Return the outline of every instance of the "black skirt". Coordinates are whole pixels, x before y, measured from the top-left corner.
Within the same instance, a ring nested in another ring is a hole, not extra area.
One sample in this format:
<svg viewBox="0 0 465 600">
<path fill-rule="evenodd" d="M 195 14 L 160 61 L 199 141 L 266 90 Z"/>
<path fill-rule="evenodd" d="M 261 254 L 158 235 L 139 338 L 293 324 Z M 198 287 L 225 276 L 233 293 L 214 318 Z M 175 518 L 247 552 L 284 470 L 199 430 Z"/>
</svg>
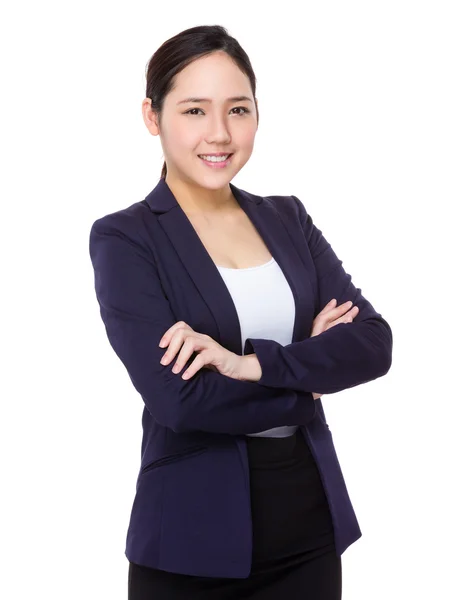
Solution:
<svg viewBox="0 0 465 600">
<path fill-rule="evenodd" d="M 317 467 L 302 432 L 299 428 L 294 435 L 282 438 L 246 437 L 249 461 L 253 531 L 252 571 L 247 579 L 201 577 L 167 572 L 129 562 L 128 583 L 128 600 L 238 600 L 242 598 L 253 600 L 281 600 L 287 597 L 297 600 L 340 600 L 342 593 L 342 579 L 341 558 L 336 555 L 332 521 L 325 493 Z"/>
</svg>

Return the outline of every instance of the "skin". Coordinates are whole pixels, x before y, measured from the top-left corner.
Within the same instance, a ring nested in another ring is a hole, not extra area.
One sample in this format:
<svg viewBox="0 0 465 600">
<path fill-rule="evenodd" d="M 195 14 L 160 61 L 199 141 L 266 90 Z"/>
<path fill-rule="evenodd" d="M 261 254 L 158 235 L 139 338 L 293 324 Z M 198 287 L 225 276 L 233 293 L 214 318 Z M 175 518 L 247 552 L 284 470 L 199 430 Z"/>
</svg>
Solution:
<svg viewBox="0 0 465 600">
<path fill-rule="evenodd" d="M 159 135 L 167 167 L 166 182 L 184 211 L 189 214 L 207 214 L 216 215 L 237 209 L 238 205 L 229 187 L 229 183 L 248 161 L 252 153 L 258 124 L 257 101 L 253 96 L 248 78 L 224 52 L 217 52 L 198 59 L 185 68 L 175 77 L 174 88 L 165 98 L 161 118 L 151 108 L 151 101 L 147 97 L 142 104 L 142 111 L 145 124 L 152 135 Z M 234 153 L 231 164 L 226 169 L 213 169 L 203 164 L 198 155 L 219 152 Z M 184 104 L 177 103 L 192 96 L 211 99 L 211 102 L 191 102 Z M 247 95 L 251 99 L 231 102 L 227 98 Z"/>
<path fill-rule="evenodd" d="M 229 214 L 238 210 L 238 204 L 229 187 L 229 183 L 248 161 L 252 153 L 258 124 L 257 101 L 252 92 L 249 80 L 225 52 L 216 52 L 196 60 L 181 71 L 175 78 L 173 89 L 165 98 L 162 115 L 157 114 L 152 110 L 150 98 L 144 98 L 142 105 L 142 113 L 145 125 L 152 135 L 159 136 L 167 167 L 166 181 L 181 207 L 189 215 L 217 216 Z M 160 363 L 169 365 L 179 351 L 176 363 L 172 368 L 173 373 L 180 372 L 194 351 L 197 355 L 190 367 L 181 375 L 185 379 L 190 378 L 203 366 L 231 377 L 244 380 L 257 381 L 261 378 L 261 368 L 255 354 L 240 356 L 224 348 L 210 337 L 195 331 L 185 322 L 180 321 L 167 330 L 162 338 L 168 348 Z M 198 155 L 218 152 L 233 153 L 231 164 L 226 169 L 212 169 L 202 163 Z M 179 103 L 189 97 L 207 98 L 211 101 Z M 250 98 L 232 102 L 229 98 L 245 96 Z"/>
<path fill-rule="evenodd" d="M 183 210 L 188 216 L 222 216 L 234 213 L 239 208 L 228 184 L 248 161 L 252 153 L 258 124 L 257 100 L 253 96 L 248 78 L 224 52 L 216 52 L 196 60 L 181 71 L 175 78 L 173 90 L 165 97 L 162 116 L 152 111 L 150 98 L 144 98 L 142 105 L 142 113 L 145 125 L 152 135 L 159 136 L 167 166 L 166 182 Z M 224 348 L 209 336 L 195 331 L 185 321 L 178 321 L 164 333 L 159 345 L 167 348 L 160 362 L 167 366 L 178 356 L 172 368 L 173 373 L 179 373 L 194 352 L 198 354 L 182 375 L 187 380 L 202 368 L 208 368 L 235 379 L 258 382 L 263 374 L 256 354 L 238 355 Z M 351 322 L 358 309 L 349 303 L 336 307 L 334 298 L 315 319 L 311 335 L 315 335 L 340 322 Z M 234 152 L 230 165 L 223 169 L 213 169 L 205 165 L 197 155 L 220 152 Z M 211 101 L 178 103 L 189 97 L 207 98 Z M 230 101 L 230 97 L 246 96 L 251 100 Z M 313 393 L 315 399 L 322 395 Z"/>
</svg>

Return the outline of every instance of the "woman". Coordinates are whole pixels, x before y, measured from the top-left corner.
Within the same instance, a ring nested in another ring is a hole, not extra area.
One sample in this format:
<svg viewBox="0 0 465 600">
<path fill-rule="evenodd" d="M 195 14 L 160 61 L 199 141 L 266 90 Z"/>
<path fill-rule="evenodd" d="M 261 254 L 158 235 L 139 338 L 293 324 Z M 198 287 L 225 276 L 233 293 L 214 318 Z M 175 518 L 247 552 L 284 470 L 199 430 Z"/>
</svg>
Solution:
<svg viewBox="0 0 465 600">
<path fill-rule="evenodd" d="M 90 252 L 95 274 L 95 290 L 109 340 L 144 400 L 142 454 L 125 553 L 129 561 L 129 600 L 170 599 L 278 598 L 338 600 L 341 596 L 341 554 L 361 536 L 319 397 L 324 393 L 333 393 L 383 376 L 391 366 L 392 334 L 389 325 L 354 285 L 327 241 L 296 196 L 256 196 L 229 183 L 251 157 L 258 121 L 254 73 L 244 49 L 220 26 L 191 27 L 165 42 L 153 55 L 148 66 L 143 116 L 150 134 L 159 135 L 165 159 L 160 181 L 144 200 L 94 221 L 90 236 Z"/>
</svg>

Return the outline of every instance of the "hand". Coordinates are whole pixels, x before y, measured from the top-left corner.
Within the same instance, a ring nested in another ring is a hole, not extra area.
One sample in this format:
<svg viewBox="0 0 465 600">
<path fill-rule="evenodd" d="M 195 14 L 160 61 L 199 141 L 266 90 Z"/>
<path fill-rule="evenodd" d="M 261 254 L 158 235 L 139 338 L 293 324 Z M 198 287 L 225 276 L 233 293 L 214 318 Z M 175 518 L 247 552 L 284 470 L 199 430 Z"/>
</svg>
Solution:
<svg viewBox="0 0 465 600">
<path fill-rule="evenodd" d="M 182 379 L 188 379 L 203 367 L 213 370 L 234 379 L 240 379 L 242 367 L 242 357 L 224 348 L 208 335 L 196 332 L 184 321 L 179 321 L 167 330 L 160 341 L 160 347 L 168 347 L 160 362 L 163 364 L 168 365 L 179 351 L 176 362 L 172 369 L 173 373 L 179 373 L 193 353 L 197 351 L 197 355 L 190 366 L 182 375 Z"/>
<path fill-rule="evenodd" d="M 340 323 L 350 323 L 358 313 L 359 309 L 355 306 L 351 307 L 353 303 L 349 301 L 336 308 L 337 300 L 333 298 L 314 319 L 310 338 L 317 335 Z M 316 399 L 322 396 L 322 394 L 312 392 L 314 399 Z"/>
<path fill-rule="evenodd" d="M 357 306 L 352 307 L 352 302 L 349 301 L 337 307 L 336 306 L 337 301 L 333 298 L 314 319 L 311 333 L 311 337 L 315 336 L 340 323 L 347 323 L 352 322 L 353 318 L 357 315 L 359 310 Z"/>
</svg>

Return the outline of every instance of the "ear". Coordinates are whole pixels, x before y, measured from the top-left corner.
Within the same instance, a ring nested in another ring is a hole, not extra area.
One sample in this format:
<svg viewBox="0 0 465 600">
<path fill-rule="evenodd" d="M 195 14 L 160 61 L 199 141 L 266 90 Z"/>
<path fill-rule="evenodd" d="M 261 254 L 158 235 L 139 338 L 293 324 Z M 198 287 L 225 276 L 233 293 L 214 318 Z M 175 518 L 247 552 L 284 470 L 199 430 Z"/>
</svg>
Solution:
<svg viewBox="0 0 465 600">
<path fill-rule="evenodd" d="M 159 135 L 158 119 L 158 115 L 152 108 L 151 104 L 152 102 L 150 98 L 145 98 L 142 103 L 142 114 L 144 122 L 149 132 L 154 136 Z"/>
</svg>

